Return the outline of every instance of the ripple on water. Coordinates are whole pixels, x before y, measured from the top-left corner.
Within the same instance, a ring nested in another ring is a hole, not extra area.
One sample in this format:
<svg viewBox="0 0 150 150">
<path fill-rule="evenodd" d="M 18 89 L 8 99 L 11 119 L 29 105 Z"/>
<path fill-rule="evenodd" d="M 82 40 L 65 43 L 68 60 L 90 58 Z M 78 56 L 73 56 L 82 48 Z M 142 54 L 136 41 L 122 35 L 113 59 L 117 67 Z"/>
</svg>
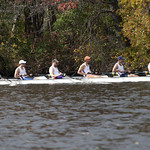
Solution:
<svg viewBox="0 0 150 150">
<path fill-rule="evenodd" d="M 150 102 L 149 95 L 150 91 L 148 83 L 123 83 L 121 84 L 85 85 L 25 85 L 12 87 L 4 86 L 0 86 L 0 145 L 1 149 L 14 150 L 47 150 L 51 149 L 78 150 L 82 149 L 101 150 L 130 150 L 128 149 L 137 150 L 148 150 L 150 146 L 149 142 L 150 140 L 150 118 L 149 120 L 150 108 L 149 104 Z"/>
</svg>

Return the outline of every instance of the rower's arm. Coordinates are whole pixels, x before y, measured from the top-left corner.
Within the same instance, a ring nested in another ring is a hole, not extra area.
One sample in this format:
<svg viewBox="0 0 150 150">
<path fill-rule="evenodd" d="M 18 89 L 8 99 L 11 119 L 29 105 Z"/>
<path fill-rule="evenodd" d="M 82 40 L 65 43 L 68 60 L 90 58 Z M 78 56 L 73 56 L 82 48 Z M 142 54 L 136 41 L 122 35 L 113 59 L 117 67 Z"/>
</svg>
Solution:
<svg viewBox="0 0 150 150">
<path fill-rule="evenodd" d="M 82 64 L 79 68 L 77 73 L 81 75 L 85 75 L 87 74 L 82 72 L 85 68 L 84 64 L 83 66 Z"/>
<path fill-rule="evenodd" d="M 148 70 L 150 74 L 150 62 L 148 65 Z"/>
<path fill-rule="evenodd" d="M 119 71 L 118 68 L 118 64 L 115 64 L 112 70 L 112 72 L 116 72 Z"/>
<path fill-rule="evenodd" d="M 89 69 L 90 72 L 88 73 L 92 73 L 92 72 L 90 68 Z"/>
<path fill-rule="evenodd" d="M 54 73 L 53 75 L 54 69 L 50 67 L 49 70 L 49 72 L 50 76 L 54 77 Z"/>
<path fill-rule="evenodd" d="M 14 78 L 19 78 L 20 77 L 19 75 L 19 71 L 18 67 L 15 71 L 14 76 Z"/>
</svg>

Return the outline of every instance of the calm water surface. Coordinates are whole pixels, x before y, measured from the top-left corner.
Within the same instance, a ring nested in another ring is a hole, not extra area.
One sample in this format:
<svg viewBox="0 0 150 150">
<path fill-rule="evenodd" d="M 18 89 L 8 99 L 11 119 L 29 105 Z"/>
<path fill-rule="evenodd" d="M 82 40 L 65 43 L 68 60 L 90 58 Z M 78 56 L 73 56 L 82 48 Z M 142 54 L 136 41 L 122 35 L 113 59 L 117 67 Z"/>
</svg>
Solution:
<svg viewBox="0 0 150 150">
<path fill-rule="evenodd" d="M 150 83 L 123 83 L 119 84 L 91 85 L 24 85 L 11 87 L 7 86 L 0 86 L 0 150 L 149 150 L 150 148 Z"/>
</svg>

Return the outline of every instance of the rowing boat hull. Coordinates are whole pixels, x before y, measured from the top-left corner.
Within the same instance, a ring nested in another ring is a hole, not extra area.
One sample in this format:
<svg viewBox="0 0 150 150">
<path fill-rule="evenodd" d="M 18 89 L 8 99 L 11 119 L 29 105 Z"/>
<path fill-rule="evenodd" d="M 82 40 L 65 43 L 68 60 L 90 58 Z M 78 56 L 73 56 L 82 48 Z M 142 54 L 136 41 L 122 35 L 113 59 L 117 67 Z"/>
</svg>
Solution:
<svg viewBox="0 0 150 150">
<path fill-rule="evenodd" d="M 150 82 L 150 76 L 147 76 L 143 77 L 114 77 L 110 78 L 112 77 L 99 78 L 91 79 L 93 78 L 86 79 L 81 80 L 85 83 L 91 83 L 98 84 L 111 83 L 115 83 L 130 82 Z"/>
<path fill-rule="evenodd" d="M 10 80 L 4 79 L 6 80 L 0 80 L 0 85 L 13 85 L 11 86 L 16 85 L 21 85 L 36 84 L 73 84 L 82 83 L 82 82 L 81 80 L 73 79 L 53 79 L 55 80 L 51 79 L 47 79 L 35 80 L 23 80 L 9 79 Z"/>
<path fill-rule="evenodd" d="M 2 80 L 0 80 L 0 85 L 20 85 L 37 84 L 104 84 L 115 83 L 132 82 L 150 82 L 150 76 L 142 77 L 113 77 L 113 78 L 105 76 L 106 77 L 100 78 L 77 78 L 79 77 L 73 78 L 56 79 L 52 80 L 54 79 L 49 79 L 33 80 L 20 80 L 12 79 L 6 80 L 8 79 Z"/>
</svg>

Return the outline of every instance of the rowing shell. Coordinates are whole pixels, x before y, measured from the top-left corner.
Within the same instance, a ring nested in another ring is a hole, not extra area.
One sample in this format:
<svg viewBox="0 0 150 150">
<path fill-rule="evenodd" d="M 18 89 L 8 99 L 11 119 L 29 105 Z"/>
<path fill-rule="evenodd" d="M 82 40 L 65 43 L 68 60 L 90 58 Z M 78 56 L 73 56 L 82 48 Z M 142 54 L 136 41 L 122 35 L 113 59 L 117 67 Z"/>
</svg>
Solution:
<svg viewBox="0 0 150 150">
<path fill-rule="evenodd" d="M 27 80 L 11 79 L 1 79 L 0 81 L 0 85 L 10 85 L 12 86 L 17 85 L 21 85 L 36 84 L 73 84 L 82 83 L 83 81 L 79 79 L 66 78 L 62 79 L 48 79 L 45 77 L 39 77 L 34 80 Z"/>
<path fill-rule="evenodd" d="M 37 78 L 37 80 L 27 80 L 11 79 L 1 79 L 0 81 L 0 85 L 12 85 L 10 86 L 16 85 L 20 85 L 37 84 L 104 84 L 115 83 L 132 82 L 150 82 L 150 76 L 140 77 L 113 77 L 103 76 L 103 78 L 85 78 L 77 77 L 71 78 L 55 79 L 49 79 L 42 77 Z"/>
</svg>

